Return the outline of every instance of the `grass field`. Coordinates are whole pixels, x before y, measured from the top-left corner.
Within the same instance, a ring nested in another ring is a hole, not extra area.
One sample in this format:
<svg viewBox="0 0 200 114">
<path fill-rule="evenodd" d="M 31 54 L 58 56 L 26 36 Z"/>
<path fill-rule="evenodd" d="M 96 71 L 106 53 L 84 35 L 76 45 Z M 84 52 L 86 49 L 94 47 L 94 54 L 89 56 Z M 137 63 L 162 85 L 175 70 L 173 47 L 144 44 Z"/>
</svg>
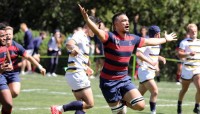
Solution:
<svg viewBox="0 0 200 114">
<path fill-rule="evenodd" d="M 16 98 L 14 100 L 14 105 L 13 114 L 50 114 L 50 110 L 49 110 L 51 105 L 60 104 L 65 104 L 73 100 L 74 100 L 71 90 L 67 85 L 64 76 L 52 77 L 43 77 L 39 74 L 31 74 L 33 75 L 29 75 L 21 76 L 22 86 L 20 95 Z M 176 114 L 176 106 L 178 94 L 179 91 L 181 86 L 177 85 L 173 82 L 162 82 L 158 83 L 159 93 L 157 105 L 157 114 Z M 95 103 L 95 107 L 89 110 L 88 110 L 87 114 L 111 114 L 110 108 L 107 105 L 107 104 L 104 99 L 99 88 L 99 80 L 97 79 L 91 79 L 91 83 L 94 95 Z M 191 114 L 194 112 L 192 112 L 194 104 L 194 96 L 195 88 L 193 84 L 191 84 L 190 88 L 185 97 L 185 99 L 183 103 L 183 110 L 184 114 Z M 149 107 L 149 92 L 145 94 L 146 107 L 145 110 L 141 111 L 135 111 L 128 109 L 128 113 L 126 114 L 150 114 Z M 74 112 L 66 112 L 63 114 L 74 114 Z M 135 84 L 138 85 L 138 81 L 134 81 Z"/>
</svg>

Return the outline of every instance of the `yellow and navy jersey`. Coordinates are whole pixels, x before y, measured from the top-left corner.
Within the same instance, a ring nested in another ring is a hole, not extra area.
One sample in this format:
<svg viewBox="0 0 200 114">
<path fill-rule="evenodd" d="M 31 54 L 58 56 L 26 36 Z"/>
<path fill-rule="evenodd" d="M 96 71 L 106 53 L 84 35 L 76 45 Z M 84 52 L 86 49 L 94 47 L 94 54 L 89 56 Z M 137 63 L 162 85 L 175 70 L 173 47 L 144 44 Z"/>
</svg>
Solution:
<svg viewBox="0 0 200 114">
<path fill-rule="evenodd" d="M 90 40 L 88 36 L 82 31 L 78 31 L 80 32 L 76 32 L 72 37 L 70 40 L 74 40 L 80 51 L 80 54 L 76 55 L 78 56 L 73 57 L 73 56 L 69 54 L 68 63 L 68 67 L 67 72 L 76 72 L 80 71 L 85 70 L 86 66 L 87 65 L 89 60 L 90 44 Z"/>
<path fill-rule="evenodd" d="M 158 62 L 158 59 L 160 51 L 160 45 L 156 45 L 158 46 L 148 46 L 140 48 L 137 49 L 137 50 L 142 52 L 145 56 L 155 62 Z M 155 67 L 148 63 L 139 59 L 137 59 L 138 64 L 142 67 L 146 68 L 151 67 L 149 68 L 155 69 Z"/>
<path fill-rule="evenodd" d="M 181 42 L 179 48 L 185 51 L 186 53 L 195 52 L 195 55 L 193 56 L 187 56 L 185 60 L 184 59 L 184 64 L 195 65 L 200 65 L 200 41 L 199 39 L 195 39 L 187 38 L 182 41 Z"/>
</svg>

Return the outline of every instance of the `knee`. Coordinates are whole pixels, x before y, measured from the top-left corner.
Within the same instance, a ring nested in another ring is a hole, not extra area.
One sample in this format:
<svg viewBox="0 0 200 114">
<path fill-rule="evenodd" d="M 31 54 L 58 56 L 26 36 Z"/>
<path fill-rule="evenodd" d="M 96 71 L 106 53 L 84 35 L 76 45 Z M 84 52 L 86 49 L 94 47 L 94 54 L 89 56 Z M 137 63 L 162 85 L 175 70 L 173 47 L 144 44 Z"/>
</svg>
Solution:
<svg viewBox="0 0 200 114">
<path fill-rule="evenodd" d="M 86 109 L 89 109 L 94 107 L 94 103 L 89 103 L 86 105 Z"/>
<path fill-rule="evenodd" d="M 10 93 L 12 94 L 12 98 L 16 98 L 19 94 L 19 92 L 13 91 Z"/>
<path fill-rule="evenodd" d="M 144 110 L 145 106 L 145 102 L 143 97 L 139 97 L 134 99 L 129 103 L 131 104 L 131 108 L 134 110 L 136 110 L 140 111 Z"/>
<path fill-rule="evenodd" d="M 138 103 L 134 106 L 136 106 L 135 109 L 136 110 L 140 111 L 144 110 L 145 106 L 145 102 L 142 102 L 142 101 Z"/>
<path fill-rule="evenodd" d="M 158 91 L 154 91 L 151 93 L 153 97 L 154 95 L 155 97 L 158 96 Z"/>
<path fill-rule="evenodd" d="M 15 98 L 20 94 L 16 93 L 13 93 L 12 96 L 14 98 Z"/>
</svg>

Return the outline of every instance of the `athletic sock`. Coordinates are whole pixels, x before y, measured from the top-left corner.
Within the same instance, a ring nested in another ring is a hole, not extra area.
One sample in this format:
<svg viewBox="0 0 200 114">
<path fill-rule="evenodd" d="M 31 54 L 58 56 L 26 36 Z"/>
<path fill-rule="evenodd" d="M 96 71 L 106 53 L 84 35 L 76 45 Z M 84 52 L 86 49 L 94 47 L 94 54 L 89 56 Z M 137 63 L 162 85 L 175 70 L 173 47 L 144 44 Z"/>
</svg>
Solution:
<svg viewBox="0 0 200 114">
<path fill-rule="evenodd" d="M 3 107 L 2 106 L 1 114 L 11 114 L 12 110 L 8 110 Z"/>
<path fill-rule="evenodd" d="M 177 108 L 177 113 L 181 113 L 182 111 L 182 101 L 178 101 Z"/>
<path fill-rule="evenodd" d="M 68 104 L 63 105 L 64 113 L 65 111 L 78 110 L 82 110 L 83 109 L 83 105 L 82 101 L 74 101 Z"/>
<path fill-rule="evenodd" d="M 156 103 L 154 102 L 149 102 L 150 106 L 150 110 L 153 111 L 157 110 L 156 109 Z"/>
<path fill-rule="evenodd" d="M 180 74 L 176 74 L 176 82 L 180 82 L 180 79 L 181 75 Z"/>
<path fill-rule="evenodd" d="M 160 75 L 157 75 L 156 78 L 157 82 L 160 82 Z"/>
<path fill-rule="evenodd" d="M 82 110 L 76 110 L 75 114 L 84 114 L 86 113 Z"/>
<path fill-rule="evenodd" d="M 195 103 L 195 106 L 193 111 L 196 113 L 199 111 L 199 103 Z"/>
</svg>

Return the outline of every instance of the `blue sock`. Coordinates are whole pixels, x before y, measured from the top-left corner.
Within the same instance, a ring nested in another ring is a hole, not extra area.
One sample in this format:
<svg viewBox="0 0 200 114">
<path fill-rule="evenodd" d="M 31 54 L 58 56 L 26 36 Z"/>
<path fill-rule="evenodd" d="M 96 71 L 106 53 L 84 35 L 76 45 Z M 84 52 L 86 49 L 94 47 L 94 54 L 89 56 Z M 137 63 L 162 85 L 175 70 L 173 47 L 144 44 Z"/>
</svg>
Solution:
<svg viewBox="0 0 200 114">
<path fill-rule="evenodd" d="M 76 110 L 75 114 L 84 114 L 86 113 L 82 110 Z"/>
<path fill-rule="evenodd" d="M 150 110 L 153 111 L 157 110 L 156 109 L 156 103 L 154 102 L 149 102 L 150 106 Z"/>
<path fill-rule="evenodd" d="M 83 109 L 83 105 L 82 101 L 74 101 L 68 104 L 63 105 L 64 112 L 67 111 L 78 110 L 82 110 Z"/>
</svg>

